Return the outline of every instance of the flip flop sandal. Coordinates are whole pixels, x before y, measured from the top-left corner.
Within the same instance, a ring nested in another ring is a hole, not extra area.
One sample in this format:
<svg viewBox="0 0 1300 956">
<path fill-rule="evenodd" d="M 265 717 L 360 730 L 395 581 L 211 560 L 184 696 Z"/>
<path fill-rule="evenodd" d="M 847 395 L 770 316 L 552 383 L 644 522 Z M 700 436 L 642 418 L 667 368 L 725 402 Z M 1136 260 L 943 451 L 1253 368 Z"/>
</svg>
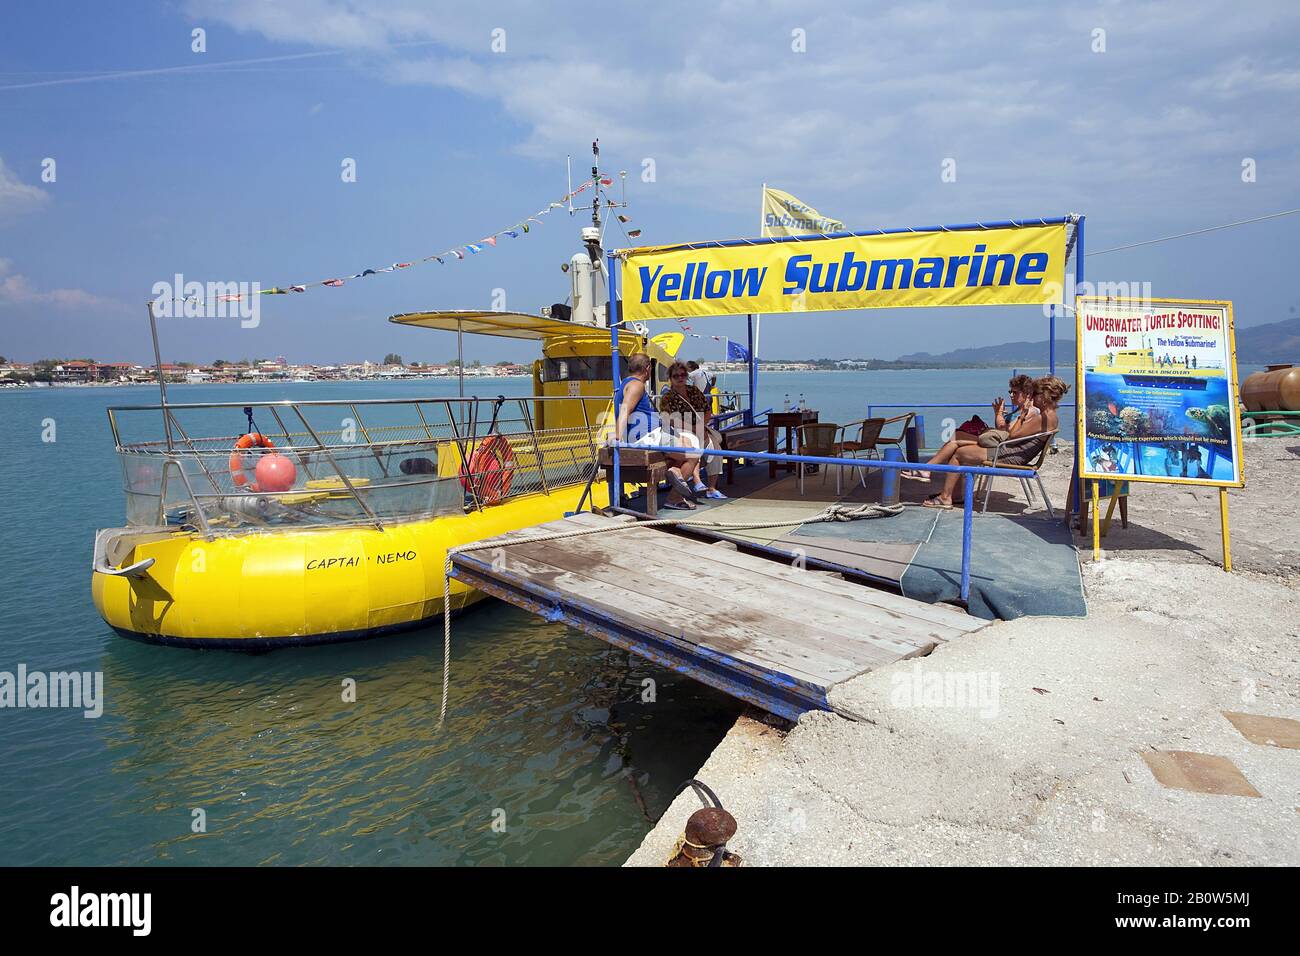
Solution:
<svg viewBox="0 0 1300 956">
<path fill-rule="evenodd" d="M 690 501 L 695 497 L 694 493 L 687 484 L 684 479 L 668 470 L 666 477 L 669 484 L 683 499 Z"/>
<path fill-rule="evenodd" d="M 929 476 L 924 475 L 917 471 L 910 470 L 906 470 L 901 473 L 901 475 L 904 479 L 928 483 L 930 480 Z"/>
<path fill-rule="evenodd" d="M 669 510 L 679 510 L 688 511 L 695 510 L 695 505 L 687 500 L 680 503 L 665 503 L 662 507 Z"/>
<path fill-rule="evenodd" d="M 923 507 L 944 510 L 953 510 L 954 506 L 950 503 L 945 503 L 941 501 L 937 495 L 925 499 L 922 503 Z"/>
</svg>

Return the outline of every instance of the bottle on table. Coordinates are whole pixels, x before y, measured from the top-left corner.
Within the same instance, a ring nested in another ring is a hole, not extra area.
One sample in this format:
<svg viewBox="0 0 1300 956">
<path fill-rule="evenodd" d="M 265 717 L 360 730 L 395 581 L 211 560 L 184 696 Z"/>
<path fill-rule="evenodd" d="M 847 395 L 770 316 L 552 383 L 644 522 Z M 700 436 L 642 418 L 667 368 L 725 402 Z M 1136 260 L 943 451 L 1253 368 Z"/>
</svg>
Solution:
<svg viewBox="0 0 1300 956">
<path fill-rule="evenodd" d="M 783 407 L 783 411 L 787 412 L 791 411 L 791 405 L 789 393 L 785 393 Z"/>
</svg>

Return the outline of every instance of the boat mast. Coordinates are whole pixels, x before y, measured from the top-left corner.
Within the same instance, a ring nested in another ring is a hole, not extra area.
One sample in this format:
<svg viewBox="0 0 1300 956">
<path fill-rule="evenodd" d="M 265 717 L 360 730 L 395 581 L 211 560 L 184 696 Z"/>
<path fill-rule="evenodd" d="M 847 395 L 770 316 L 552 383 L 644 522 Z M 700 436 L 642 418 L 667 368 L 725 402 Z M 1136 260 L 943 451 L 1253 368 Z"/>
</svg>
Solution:
<svg viewBox="0 0 1300 956">
<path fill-rule="evenodd" d="M 160 402 L 163 415 L 166 443 L 169 452 L 173 450 L 173 440 L 164 373 L 162 366 L 156 320 L 153 301 L 149 300 L 147 306 L 153 349 L 155 357 L 155 366 L 160 392 Z"/>
</svg>

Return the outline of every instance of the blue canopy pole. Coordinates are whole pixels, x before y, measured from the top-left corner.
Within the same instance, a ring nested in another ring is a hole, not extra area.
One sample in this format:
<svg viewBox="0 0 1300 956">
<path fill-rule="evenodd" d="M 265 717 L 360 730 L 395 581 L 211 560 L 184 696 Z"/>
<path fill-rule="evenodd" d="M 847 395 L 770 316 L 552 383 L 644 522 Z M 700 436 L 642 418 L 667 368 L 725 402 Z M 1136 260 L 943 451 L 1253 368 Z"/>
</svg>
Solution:
<svg viewBox="0 0 1300 956">
<path fill-rule="evenodd" d="M 753 427 L 757 401 L 756 392 L 757 369 L 756 364 L 754 316 L 751 312 L 747 317 L 748 323 L 748 378 L 749 406 L 744 419 L 744 425 Z"/>
<path fill-rule="evenodd" d="M 1075 506 L 1079 514 L 1083 513 L 1082 504 L 1083 484 L 1080 468 L 1084 451 L 1084 434 L 1079 427 L 1080 415 L 1084 411 L 1077 408 L 1075 416 L 1075 428 L 1074 499 Z M 1082 288 L 1085 280 L 1085 216 L 1079 216 L 1077 221 L 1076 240 L 1076 267 L 1075 272 L 1076 292 Z M 1083 374 L 1081 355 L 1081 338 L 1078 333 L 1078 317 L 1076 313 L 1075 402 L 1077 407 L 1080 400 Z M 1068 527 L 1069 517 L 1067 508 L 1066 522 Z"/>
<path fill-rule="evenodd" d="M 618 418 L 620 411 L 622 386 L 619 357 L 619 327 L 621 323 L 621 316 L 618 306 L 618 280 L 617 257 L 612 253 L 607 253 L 607 280 L 608 296 L 607 317 L 611 338 L 611 377 L 613 385 L 612 402 L 614 436 L 615 440 L 612 450 L 612 481 L 609 493 L 609 503 L 616 507 L 621 506 L 621 471 L 618 444 L 621 439 L 617 432 Z"/>
<path fill-rule="evenodd" d="M 1056 329 L 1056 304 L 1052 303 L 1049 308 L 1049 374 L 1055 375 L 1056 369 L 1055 347 Z"/>
</svg>

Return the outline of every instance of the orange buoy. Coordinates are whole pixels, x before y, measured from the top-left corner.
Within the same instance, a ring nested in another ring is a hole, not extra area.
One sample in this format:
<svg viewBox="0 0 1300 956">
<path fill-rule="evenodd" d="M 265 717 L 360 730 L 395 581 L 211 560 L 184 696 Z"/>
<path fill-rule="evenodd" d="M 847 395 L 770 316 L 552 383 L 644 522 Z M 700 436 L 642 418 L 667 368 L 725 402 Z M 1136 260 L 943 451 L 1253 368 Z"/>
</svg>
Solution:
<svg viewBox="0 0 1300 956">
<path fill-rule="evenodd" d="M 516 465 L 515 457 L 509 441 L 502 435 L 495 433 L 489 435 L 477 448 L 471 457 L 468 467 L 461 465 L 460 480 L 463 487 L 484 503 L 493 504 L 502 499 L 509 493 Z"/>
<path fill-rule="evenodd" d="M 288 457 L 277 453 L 270 453 L 260 456 L 254 470 L 256 489 L 266 492 L 287 492 L 293 485 L 296 479 L 296 467 Z"/>
<path fill-rule="evenodd" d="M 230 456 L 228 464 L 233 482 L 237 489 L 248 485 L 247 490 L 254 492 L 259 490 L 256 481 L 249 483 L 249 477 L 245 470 L 243 451 L 252 447 L 273 448 L 274 444 L 269 438 L 257 433 L 248 433 L 238 439 Z"/>
</svg>

